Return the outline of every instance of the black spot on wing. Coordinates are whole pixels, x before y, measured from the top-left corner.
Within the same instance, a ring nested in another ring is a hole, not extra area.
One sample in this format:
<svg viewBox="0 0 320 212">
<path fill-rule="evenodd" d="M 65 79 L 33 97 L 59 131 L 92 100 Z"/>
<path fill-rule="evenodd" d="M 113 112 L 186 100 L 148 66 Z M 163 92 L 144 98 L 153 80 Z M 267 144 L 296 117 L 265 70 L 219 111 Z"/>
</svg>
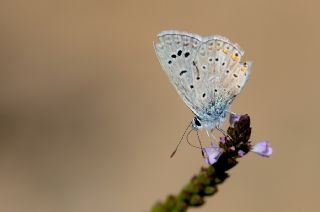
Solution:
<svg viewBox="0 0 320 212">
<path fill-rule="evenodd" d="M 187 70 L 182 70 L 179 75 L 181 76 L 187 72 Z"/>
</svg>

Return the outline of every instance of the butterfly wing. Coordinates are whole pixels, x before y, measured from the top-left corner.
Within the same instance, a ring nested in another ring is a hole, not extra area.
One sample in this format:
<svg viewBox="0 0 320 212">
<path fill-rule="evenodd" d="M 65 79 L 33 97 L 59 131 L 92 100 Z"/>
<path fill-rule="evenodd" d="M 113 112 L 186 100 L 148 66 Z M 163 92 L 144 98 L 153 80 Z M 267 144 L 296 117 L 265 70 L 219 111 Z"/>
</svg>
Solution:
<svg viewBox="0 0 320 212">
<path fill-rule="evenodd" d="M 196 70 L 195 66 L 193 64 L 194 59 L 202 42 L 202 38 L 198 35 L 184 32 L 174 31 L 164 31 L 158 34 L 159 42 L 154 45 L 158 58 L 163 69 L 164 70 L 180 96 L 191 110 L 197 115 L 199 115 L 198 112 L 201 109 L 199 104 L 195 104 L 196 100 L 196 94 L 194 82 L 194 74 Z"/>
<path fill-rule="evenodd" d="M 165 31 L 158 34 L 159 42 L 155 44 L 155 49 L 159 60 L 164 70 L 180 96 L 191 110 L 199 117 L 212 123 L 220 119 L 222 115 L 228 108 L 234 99 L 240 92 L 244 86 L 249 76 L 249 71 L 251 66 L 251 62 L 240 62 L 244 52 L 237 44 L 230 42 L 227 38 L 217 35 L 204 38 L 198 35 L 184 32 L 174 31 Z"/>
<path fill-rule="evenodd" d="M 205 119 L 219 119 L 222 113 L 226 111 L 234 99 L 240 92 L 244 86 L 249 76 L 249 70 L 251 66 L 251 62 L 246 62 L 242 63 L 240 60 L 244 52 L 238 45 L 230 42 L 227 38 L 218 35 L 205 38 L 203 38 L 203 42 L 199 49 L 199 50 L 194 59 L 196 66 L 197 73 L 194 76 L 196 95 L 195 99 L 197 99 L 195 107 L 203 108 L 200 112 Z"/>
</svg>

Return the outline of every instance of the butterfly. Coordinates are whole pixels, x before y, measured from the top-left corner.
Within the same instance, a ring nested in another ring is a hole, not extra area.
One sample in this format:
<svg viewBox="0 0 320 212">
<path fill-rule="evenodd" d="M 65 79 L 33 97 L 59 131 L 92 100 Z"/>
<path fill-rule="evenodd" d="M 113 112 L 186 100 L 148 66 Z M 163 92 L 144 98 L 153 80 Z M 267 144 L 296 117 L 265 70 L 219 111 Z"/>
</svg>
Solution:
<svg viewBox="0 0 320 212">
<path fill-rule="evenodd" d="M 182 99 L 195 115 L 192 121 L 192 126 L 194 130 L 204 129 L 210 132 L 224 122 L 231 104 L 244 87 L 250 74 L 251 62 L 242 62 L 241 58 L 244 52 L 239 45 L 222 36 L 216 35 L 205 37 L 196 34 L 172 30 L 160 32 L 157 36 L 159 40 L 154 46 L 157 56 L 162 67 L 171 82 Z"/>
</svg>

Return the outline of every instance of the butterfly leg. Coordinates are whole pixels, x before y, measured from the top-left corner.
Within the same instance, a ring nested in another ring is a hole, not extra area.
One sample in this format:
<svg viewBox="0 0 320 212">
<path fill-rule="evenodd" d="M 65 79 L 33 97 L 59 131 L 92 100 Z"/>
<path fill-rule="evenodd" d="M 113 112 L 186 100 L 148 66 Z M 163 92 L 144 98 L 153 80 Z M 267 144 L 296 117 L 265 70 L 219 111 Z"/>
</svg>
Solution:
<svg viewBox="0 0 320 212">
<path fill-rule="evenodd" d="M 190 143 L 189 138 L 189 136 L 193 130 L 192 128 L 187 134 L 186 139 L 188 144 L 192 147 L 202 149 L 202 148 L 194 145 Z M 197 132 L 198 132 L 198 131 L 197 130 Z"/>
<path fill-rule="evenodd" d="M 197 135 L 199 143 L 200 144 L 202 157 L 205 158 L 205 156 L 203 150 L 202 144 L 200 138 L 199 133 L 197 130 Z"/>
<path fill-rule="evenodd" d="M 215 136 L 213 132 L 214 129 L 209 130 L 211 131 L 207 130 L 206 130 L 208 137 L 212 139 L 213 141 L 214 139 L 214 142 L 218 143 L 218 140 Z"/>
<path fill-rule="evenodd" d="M 236 113 L 226 110 L 225 112 L 233 115 L 236 115 Z"/>
<path fill-rule="evenodd" d="M 227 133 L 227 132 L 223 130 L 223 129 L 218 126 L 216 126 L 216 129 L 221 132 L 224 136 L 229 138 L 230 140 L 231 138 Z"/>
<path fill-rule="evenodd" d="M 186 139 L 187 137 L 187 142 L 191 147 L 198 148 L 201 150 L 201 153 L 204 159 L 205 157 L 203 150 L 202 144 L 200 139 L 198 131 L 196 131 L 199 143 L 200 143 L 200 147 L 194 145 L 190 143 L 189 138 L 190 133 L 194 130 L 190 130 L 188 133 Z"/>
</svg>

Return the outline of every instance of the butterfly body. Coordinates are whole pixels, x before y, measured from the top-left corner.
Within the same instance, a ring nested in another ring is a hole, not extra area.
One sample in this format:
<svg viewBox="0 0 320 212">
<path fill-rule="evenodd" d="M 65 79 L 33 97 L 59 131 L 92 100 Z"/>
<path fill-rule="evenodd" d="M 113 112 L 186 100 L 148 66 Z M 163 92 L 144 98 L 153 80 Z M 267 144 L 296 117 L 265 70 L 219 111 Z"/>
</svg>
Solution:
<svg viewBox="0 0 320 212">
<path fill-rule="evenodd" d="M 198 35 L 190 33 L 177 31 L 164 31 L 158 34 L 159 42 L 155 44 L 155 48 L 159 61 L 170 80 L 180 96 L 195 115 L 192 124 L 193 128 L 210 130 L 220 125 L 225 119 L 232 102 L 240 92 L 244 86 L 249 76 L 249 71 L 251 66 L 251 62 L 240 62 L 244 52 L 237 44 L 233 43 L 224 37 L 216 35 L 207 37 L 202 37 Z"/>
<path fill-rule="evenodd" d="M 228 109 L 228 105 L 226 105 L 224 101 L 217 101 L 211 103 L 211 107 L 205 108 L 201 111 L 199 111 L 192 123 L 193 128 L 198 129 L 203 129 L 210 130 L 214 128 L 224 121 L 226 117 L 226 112 Z"/>
</svg>

